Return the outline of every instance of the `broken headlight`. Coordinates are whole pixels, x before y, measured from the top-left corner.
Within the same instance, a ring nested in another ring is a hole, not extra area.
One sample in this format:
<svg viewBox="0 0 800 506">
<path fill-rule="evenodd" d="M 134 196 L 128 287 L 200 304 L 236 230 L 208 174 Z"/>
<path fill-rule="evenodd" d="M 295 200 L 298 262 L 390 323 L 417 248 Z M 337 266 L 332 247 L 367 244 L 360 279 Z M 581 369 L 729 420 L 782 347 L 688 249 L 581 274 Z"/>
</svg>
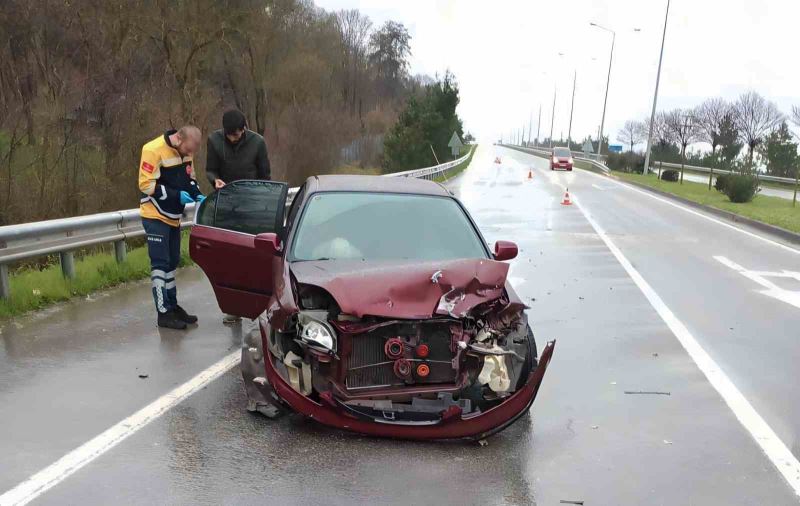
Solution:
<svg viewBox="0 0 800 506">
<path fill-rule="evenodd" d="M 311 346 L 331 351 L 336 351 L 336 338 L 334 330 L 326 323 L 327 311 L 301 311 L 298 316 L 298 335 L 301 341 Z"/>
</svg>

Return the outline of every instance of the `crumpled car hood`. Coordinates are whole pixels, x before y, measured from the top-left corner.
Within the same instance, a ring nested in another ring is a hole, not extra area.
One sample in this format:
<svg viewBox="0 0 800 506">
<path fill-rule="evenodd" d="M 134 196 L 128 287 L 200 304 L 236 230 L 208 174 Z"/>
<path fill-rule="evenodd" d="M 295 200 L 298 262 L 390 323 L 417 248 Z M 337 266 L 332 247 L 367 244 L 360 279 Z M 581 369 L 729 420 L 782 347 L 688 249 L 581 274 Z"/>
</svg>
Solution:
<svg viewBox="0 0 800 506">
<path fill-rule="evenodd" d="M 429 318 L 436 315 L 464 316 L 475 306 L 499 298 L 503 294 L 509 267 L 507 263 L 486 259 L 463 259 L 459 260 L 419 262 L 391 261 L 369 262 L 347 260 L 294 262 L 289 266 L 298 283 L 318 286 L 327 291 L 335 299 L 343 313 L 361 317 L 366 315 L 405 319 Z"/>
</svg>

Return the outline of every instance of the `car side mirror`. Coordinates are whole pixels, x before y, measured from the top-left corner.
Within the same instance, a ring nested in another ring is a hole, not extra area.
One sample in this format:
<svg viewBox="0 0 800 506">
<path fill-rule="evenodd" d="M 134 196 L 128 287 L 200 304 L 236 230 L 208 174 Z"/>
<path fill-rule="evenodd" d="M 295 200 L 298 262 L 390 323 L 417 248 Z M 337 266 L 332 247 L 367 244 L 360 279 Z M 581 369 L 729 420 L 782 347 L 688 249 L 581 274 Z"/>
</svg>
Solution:
<svg viewBox="0 0 800 506">
<path fill-rule="evenodd" d="M 517 245 L 513 242 L 509 241 L 500 240 L 495 243 L 494 254 L 494 259 L 498 261 L 502 261 L 509 260 L 516 258 L 518 254 L 518 249 Z"/>
<path fill-rule="evenodd" d="M 281 242 L 279 236 L 275 233 L 262 233 L 255 236 L 254 243 L 255 249 L 269 256 L 273 256 L 281 251 Z"/>
</svg>

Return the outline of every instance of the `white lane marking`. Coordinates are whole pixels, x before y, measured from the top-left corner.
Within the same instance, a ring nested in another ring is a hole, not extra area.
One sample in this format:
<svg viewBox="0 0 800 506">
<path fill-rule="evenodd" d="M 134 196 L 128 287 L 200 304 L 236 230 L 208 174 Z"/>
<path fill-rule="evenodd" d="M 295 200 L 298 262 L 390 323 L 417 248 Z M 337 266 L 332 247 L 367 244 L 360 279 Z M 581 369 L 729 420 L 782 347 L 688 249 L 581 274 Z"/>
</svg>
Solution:
<svg viewBox="0 0 800 506">
<path fill-rule="evenodd" d="M 800 309 L 800 291 L 793 291 L 782 288 L 767 278 L 781 278 L 792 279 L 800 281 L 800 272 L 790 271 L 785 270 L 776 272 L 764 271 L 757 271 L 749 270 L 723 256 L 714 256 L 713 258 L 731 269 L 736 271 L 764 288 L 764 290 L 759 290 L 759 293 L 776 299 L 796 307 Z"/>
<path fill-rule="evenodd" d="M 11 489 L 0 495 L 0 505 L 6 506 L 27 504 L 74 473 L 162 415 L 170 409 L 238 364 L 241 356 L 241 351 L 234 351 L 185 383 L 174 389 L 59 459 Z"/>
<path fill-rule="evenodd" d="M 719 220 L 703 213 L 689 208 L 660 196 L 606 176 L 602 176 L 589 171 L 584 172 L 596 177 L 601 178 L 605 181 L 609 181 L 628 189 L 646 196 L 704 219 L 741 233 L 793 253 L 800 254 L 800 250 L 791 247 L 771 239 Z"/>
<path fill-rule="evenodd" d="M 598 224 L 576 199 L 572 202 L 579 208 L 595 231 L 642 292 L 659 315 L 676 337 L 709 382 L 718 392 L 740 422 L 787 481 L 796 494 L 800 497 L 800 463 L 772 429 L 706 351 L 702 347 L 686 327 L 668 307 L 657 293 L 639 273 Z"/>
<path fill-rule="evenodd" d="M 591 186 L 599 190 L 604 190 L 607 188 L 605 188 L 593 183 Z"/>
</svg>

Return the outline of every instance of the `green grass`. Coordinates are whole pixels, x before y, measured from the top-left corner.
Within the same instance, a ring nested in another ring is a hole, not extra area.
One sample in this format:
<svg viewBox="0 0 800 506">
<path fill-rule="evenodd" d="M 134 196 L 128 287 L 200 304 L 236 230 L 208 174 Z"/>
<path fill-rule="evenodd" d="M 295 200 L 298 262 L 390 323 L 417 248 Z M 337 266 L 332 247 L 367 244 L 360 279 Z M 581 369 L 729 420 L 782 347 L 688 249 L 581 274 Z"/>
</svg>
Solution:
<svg viewBox="0 0 800 506">
<path fill-rule="evenodd" d="M 117 263 L 112 252 L 103 251 L 86 255 L 75 260 L 75 268 L 76 276 L 74 280 L 68 280 L 63 277 L 59 263 L 51 264 L 43 269 L 23 268 L 10 272 L 10 285 L 11 297 L 7 300 L 0 300 L 0 320 L 20 315 L 29 311 L 41 309 L 57 302 L 65 301 L 73 297 L 86 295 L 130 281 L 148 278 L 150 274 L 150 265 L 146 247 L 142 246 L 129 251 L 125 262 Z M 188 253 L 188 234 L 185 233 L 182 243 L 181 267 L 192 263 Z"/>
<path fill-rule="evenodd" d="M 791 231 L 800 233 L 800 206 L 792 208 L 792 202 L 786 199 L 761 195 L 757 195 L 751 203 L 731 203 L 727 196 L 712 188 L 709 192 L 707 183 L 697 183 L 685 181 L 682 185 L 676 182 L 666 182 L 658 179 L 655 174 L 645 175 L 614 172 L 614 175 L 621 179 L 635 182 L 646 185 L 665 192 L 671 193 L 696 202 L 780 227 Z"/>
<path fill-rule="evenodd" d="M 434 178 L 434 181 L 441 183 L 451 179 L 465 170 L 470 164 L 475 152 L 477 149 L 477 144 L 469 145 L 470 152 L 468 158 L 463 162 L 454 168 L 447 177 L 441 175 Z"/>
</svg>

